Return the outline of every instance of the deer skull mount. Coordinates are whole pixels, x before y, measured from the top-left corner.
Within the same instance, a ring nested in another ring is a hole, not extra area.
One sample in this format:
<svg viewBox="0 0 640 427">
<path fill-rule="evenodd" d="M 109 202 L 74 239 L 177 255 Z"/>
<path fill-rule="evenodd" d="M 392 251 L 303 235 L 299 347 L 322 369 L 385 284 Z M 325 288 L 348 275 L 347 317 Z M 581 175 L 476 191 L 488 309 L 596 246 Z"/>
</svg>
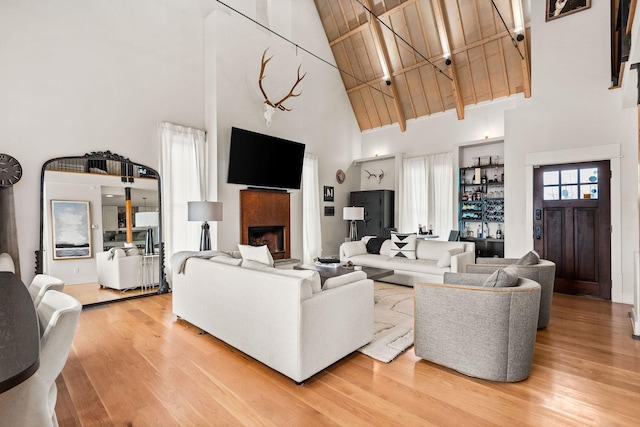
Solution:
<svg viewBox="0 0 640 427">
<path fill-rule="evenodd" d="M 297 79 L 286 96 L 275 103 L 270 100 L 265 91 L 263 85 L 263 80 L 266 76 L 264 74 L 267 63 L 274 57 L 272 56 L 265 60 L 265 58 L 268 48 L 263 53 L 261 63 L 261 67 L 260 76 L 258 82 L 260 90 L 264 97 L 264 117 L 267 126 L 270 126 L 272 117 L 276 110 L 287 111 L 291 111 L 293 108 L 286 108 L 283 104 L 286 100 L 292 97 L 297 97 L 301 95 L 302 91 L 298 93 L 293 93 L 298 84 L 303 80 L 306 75 L 306 71 L 301 77 L 300 74 L 301 63 L 298 67 L 297 72 Z"/>
</svg>

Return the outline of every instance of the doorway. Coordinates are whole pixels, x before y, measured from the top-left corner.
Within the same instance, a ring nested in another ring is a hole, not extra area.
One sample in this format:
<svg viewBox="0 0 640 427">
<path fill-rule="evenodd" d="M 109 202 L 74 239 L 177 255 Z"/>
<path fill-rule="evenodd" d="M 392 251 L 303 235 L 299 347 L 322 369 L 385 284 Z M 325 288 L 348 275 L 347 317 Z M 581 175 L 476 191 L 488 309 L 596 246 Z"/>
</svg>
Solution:
<svg viewBox="0 0 640 427">
<path fill-rule="evenodd" d="M 534 247 L 541 257 L 556 262 L 556 273 L 555 292 L 591 296 L 611 300 L 611 256 L 610 161 L 604 161 L 541 166 L 534 169 L 534 192 L 533 196 L 534 216 L 533 220 L 534 232 Z"/>
</svg>

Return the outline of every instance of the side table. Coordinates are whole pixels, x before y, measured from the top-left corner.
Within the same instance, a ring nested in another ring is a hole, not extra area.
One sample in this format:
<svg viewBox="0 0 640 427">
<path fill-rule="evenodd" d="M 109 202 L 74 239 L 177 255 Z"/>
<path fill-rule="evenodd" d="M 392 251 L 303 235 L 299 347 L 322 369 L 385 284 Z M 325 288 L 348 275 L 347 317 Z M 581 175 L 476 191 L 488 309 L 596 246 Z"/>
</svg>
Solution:
<svg viewBox="0 0 640 427">
<path fill-rule="evenodd" d="M 154 254 L 144 255 L 144 254 L 140 256 L 140 286 L 142 290 L 146 290 L 147 288 L 151 288 L 155 285 L 153 282 L 154 274 L 153 269 L 157 262 L 153 262 L 159 258 L 159 254 Z"/>
</svg>

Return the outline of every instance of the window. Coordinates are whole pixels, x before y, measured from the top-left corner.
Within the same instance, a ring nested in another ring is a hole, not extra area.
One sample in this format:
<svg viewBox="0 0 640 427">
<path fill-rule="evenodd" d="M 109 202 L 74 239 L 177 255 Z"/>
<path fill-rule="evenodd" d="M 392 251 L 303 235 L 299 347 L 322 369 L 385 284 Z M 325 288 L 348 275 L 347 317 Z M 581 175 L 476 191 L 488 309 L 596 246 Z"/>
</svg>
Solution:
<svg viewBox="0 0 640 427">
<path fill-rule="evenodd" d="M 594 199 L 598 199 L 598 170 L 595 168 L 584 168 L 580 169 L 573 169 L 546 171 L 543 174 L 544 200 L 565 200 Z"/>
</svg>

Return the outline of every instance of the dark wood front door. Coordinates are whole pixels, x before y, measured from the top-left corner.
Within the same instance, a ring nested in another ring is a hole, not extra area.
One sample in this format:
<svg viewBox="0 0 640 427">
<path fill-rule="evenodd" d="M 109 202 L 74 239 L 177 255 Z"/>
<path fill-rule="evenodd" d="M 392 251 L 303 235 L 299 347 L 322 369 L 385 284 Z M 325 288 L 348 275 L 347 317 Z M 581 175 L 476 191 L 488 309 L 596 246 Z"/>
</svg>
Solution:
<svg viewBox="0 0 640 427">
<path fill-rule="evenodd" d="M 534 169 L 534 247 L 541 257 L 556 262 L 555 291 L 569 294 L 588 295 L 611 300 L 611 254 L 610 171 L 609 161 L 542 166 Z"/>
</svg>

